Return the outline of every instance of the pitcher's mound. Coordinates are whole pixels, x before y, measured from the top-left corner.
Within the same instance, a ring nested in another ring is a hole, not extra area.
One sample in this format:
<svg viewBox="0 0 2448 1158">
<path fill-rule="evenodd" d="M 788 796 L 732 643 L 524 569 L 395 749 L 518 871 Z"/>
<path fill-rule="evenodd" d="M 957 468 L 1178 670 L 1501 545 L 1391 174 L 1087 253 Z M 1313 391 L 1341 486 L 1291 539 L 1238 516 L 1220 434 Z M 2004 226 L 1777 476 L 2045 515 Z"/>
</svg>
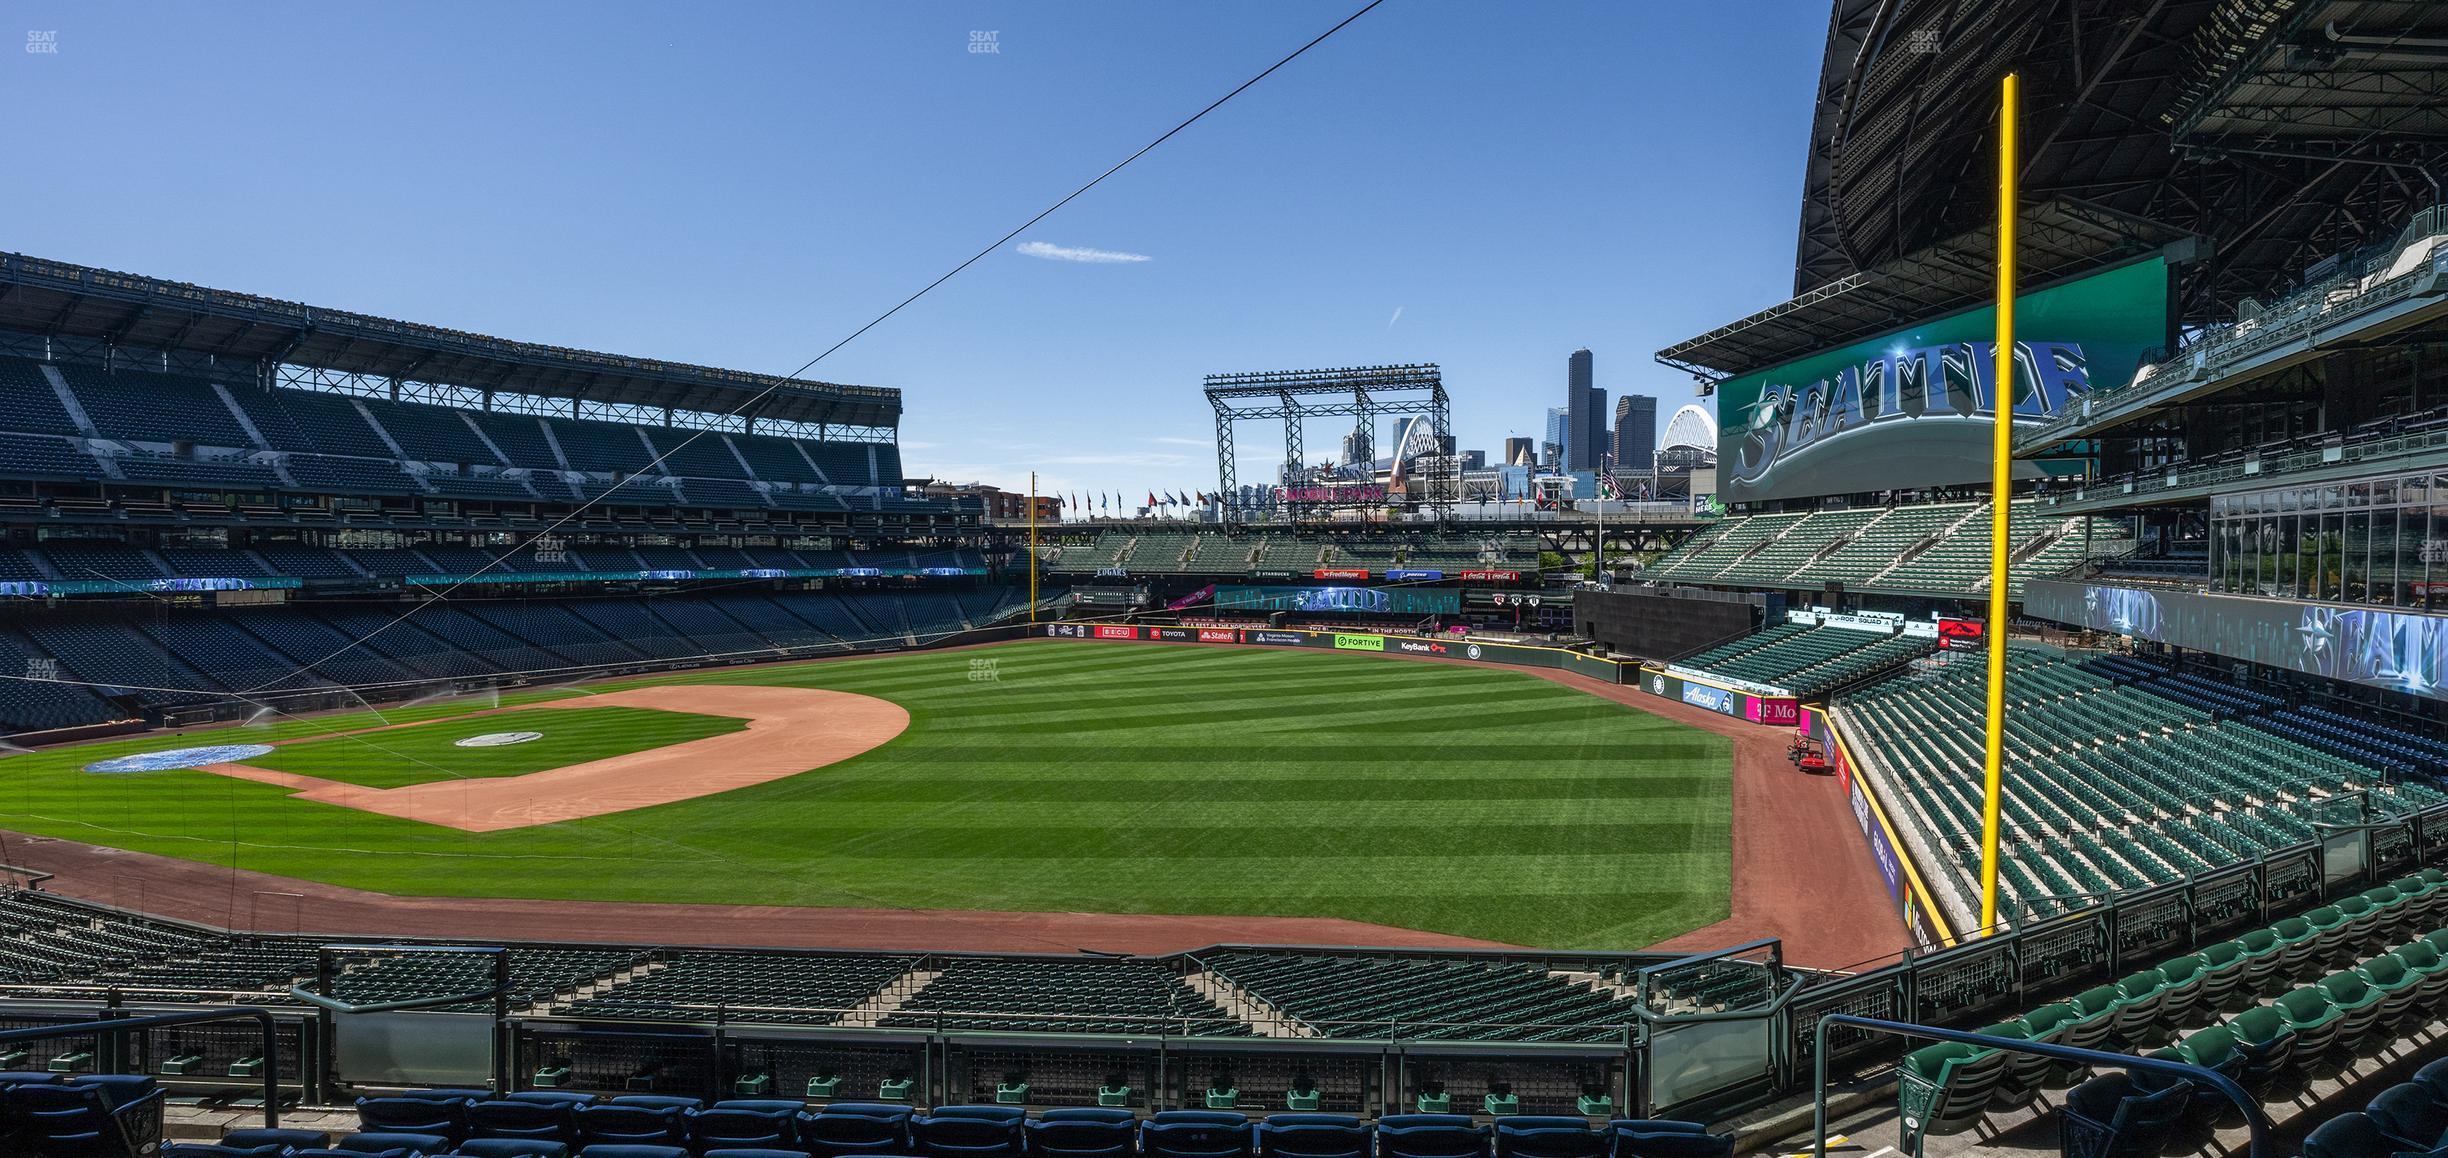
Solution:
<svg viewBox="0 0 2448 1158">
<path fill-rule="evenodd" d="M 294 789 L 300 798 L 469 831 L 495 831 L 577 819 L 686 800 L 789 777 L 862 754 L 898 736 L 909 725 L 908 711 L 888 700 L 832 690 L 770 686 L 680 685 L 650 687 L 575 697 L 521 708 L 637 707 L 745 719 L 745 730 L 513 777 L 450 779 L 390 788 L 371 788 L 233 762 L 206 764 L 200 770 Z"/>
</svg>

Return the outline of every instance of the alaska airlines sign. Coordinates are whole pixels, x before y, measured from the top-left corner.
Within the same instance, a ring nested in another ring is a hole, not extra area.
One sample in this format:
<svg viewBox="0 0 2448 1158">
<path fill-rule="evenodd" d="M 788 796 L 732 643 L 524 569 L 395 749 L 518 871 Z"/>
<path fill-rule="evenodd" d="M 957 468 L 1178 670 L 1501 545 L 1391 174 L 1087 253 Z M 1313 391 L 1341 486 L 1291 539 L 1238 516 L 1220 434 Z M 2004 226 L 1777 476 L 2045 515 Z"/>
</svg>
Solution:
<svg viewBox="0 0 2448 1158">
<path fill-rule="evenodd" d="M 1995 398 L 1994 307 L 1981 307 L 1825 351 L 1719 384 L 1721 499 L 1729 503 L 1970 484 L 1988 479 L 1991 419 Z M 2128 382 L 2145 351 L 2164 343 L 2168 273 L 2156 257 L 2020 296 L 2014 379 L 2012 412 L 2018 421 L 2044 421 L 2092 390 Z M 2049 465 L 2027 459 L 2014 466 L 2019 477 L 2038 477 Z"/>
</svg>

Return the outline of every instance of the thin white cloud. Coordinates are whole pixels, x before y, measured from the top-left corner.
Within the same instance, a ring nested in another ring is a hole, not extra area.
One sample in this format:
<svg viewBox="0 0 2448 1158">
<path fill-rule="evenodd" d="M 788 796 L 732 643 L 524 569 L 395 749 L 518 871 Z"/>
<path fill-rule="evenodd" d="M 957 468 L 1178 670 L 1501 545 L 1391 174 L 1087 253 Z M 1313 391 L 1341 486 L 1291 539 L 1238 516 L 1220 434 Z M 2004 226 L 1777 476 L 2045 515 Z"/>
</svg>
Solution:
<svg viewBox="0 0 2448 1158">
<path fill-rule="evenodd" d="M 1203 439 L 1172 436 L 1156 436 L 1148 440 L 1154 443 L 1168 445 L 1191 446 L 1212 446 L 1212 439 Z"/>
<path fill-rule="evenodd" d="M 1102 264 L 1146 262 L 1153 259 L 1148 255 L 1087 247 L 1062 246 L 1040 241 L 1028 241 L 1019 244 L 1015 249 L 1019 254 L 1042 259 L 1080 263 Z"/>
<path fill-rule="evenodd" d="M 1404 307 L 1398 306 L 1393 312 L 1387 324 L 1387 329 L 1391 329 L 1400 319 L 1404 311 Z"/>
</svg>

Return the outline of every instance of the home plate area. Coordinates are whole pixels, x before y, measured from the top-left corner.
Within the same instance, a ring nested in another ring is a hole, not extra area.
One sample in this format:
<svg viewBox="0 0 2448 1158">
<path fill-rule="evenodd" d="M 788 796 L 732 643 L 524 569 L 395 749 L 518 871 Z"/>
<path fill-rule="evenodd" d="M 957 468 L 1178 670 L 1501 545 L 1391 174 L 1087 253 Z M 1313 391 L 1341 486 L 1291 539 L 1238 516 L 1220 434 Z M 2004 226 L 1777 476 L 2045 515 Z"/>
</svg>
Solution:
<svg viewBox="0 0 2448 1158">
<path fill-rule="evenodd" d="M 489 832 L 579 819 L 681 801 L 782 779 L 860 755 L 898 736 L 910 723 L 906 709 L 876 697 L 823 689 L 764 686 L 690 685 L 637 688 L 530 705 L 520 711 L 626 707 L 738 719 L 746 726 L 716 735 L 513 776 L 443 778 L 391 787 L 373 787 L 265 767 L 238 759 L 200 765 L 201 771 L 292 789 L 298 798 L 473 832 Z M 453 742 L 454 747 L 495 748 L 544 739 L 550 730 L 484 733 Z M 379 760 L 383 728 L 356 734 Z"/>
</svg>

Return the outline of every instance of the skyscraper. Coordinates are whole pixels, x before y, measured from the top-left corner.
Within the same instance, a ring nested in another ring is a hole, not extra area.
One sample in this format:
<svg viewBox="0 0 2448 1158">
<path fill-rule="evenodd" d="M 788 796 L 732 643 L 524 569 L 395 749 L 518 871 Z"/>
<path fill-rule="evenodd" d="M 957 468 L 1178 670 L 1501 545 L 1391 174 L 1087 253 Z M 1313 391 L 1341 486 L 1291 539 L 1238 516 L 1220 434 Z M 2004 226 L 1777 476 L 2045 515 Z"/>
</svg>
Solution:
<svg viewBox="0 0 2448 1158">
<path fill-rule="evenodd" d="M 1503 466 L 1536 466 L 1536 451 L 1531 439 L 1523 437 L 1509 436 L 1505 442 Z"/>
<path fill-rule="evenodd" d="M 1557 467 L 1566 472 L 1593 468 L 1598 447 L 1595 429 L 1604 419 L 1593 409 L 1594 356 L 1588 348 L 1575 350 L 1569 357 L 1566 406 L 1567 418 L 1563 439 L 1558 440 L 1564 449 Z"/>
<path fill-rule="evenodd" d="M 1566 450 L 1569 444 L 1570 412 L 1565 408 L 1549 408 L 1546 413 L 1547 418 L 1545 435 L 1542 448 L 1542 465 L 1559 469 L 1563 469 Z"/>
<path fill-rule="evenodd" d="M 1656 398 L 1649 396 L 1626 394 L 1617 399 L 1614 412 L 1615 426 L 1612 451 L 1618 472 L 1648 472 L 1653 465 L 1657 443 L 1656 415 L 1657 407 Z"/>
</svg>

